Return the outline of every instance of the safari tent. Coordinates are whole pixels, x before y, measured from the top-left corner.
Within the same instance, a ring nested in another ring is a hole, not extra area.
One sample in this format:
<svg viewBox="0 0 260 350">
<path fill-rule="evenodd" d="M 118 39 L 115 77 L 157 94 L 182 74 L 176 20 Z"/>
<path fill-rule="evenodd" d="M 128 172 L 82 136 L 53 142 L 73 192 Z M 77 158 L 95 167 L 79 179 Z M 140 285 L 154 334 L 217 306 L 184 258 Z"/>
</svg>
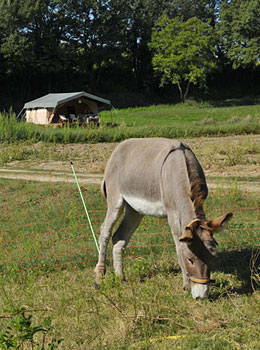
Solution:
<svg viewBox="0 0 260 350">
<path fill-rule="evenodd" d="M 72 122 L 75 120 L 82 122 L 87 122 L 89 117 L 94 118 L 98 116 L 98 109 L 99 105 L 111 105 L 110 101 L 83 91 L 82 92 L 62 93 L 51 93 L 29 102 L 25 103 L 24 107 L 25 115 L 27 122 L 44 125 L 67 122 Z"/>
</svg>

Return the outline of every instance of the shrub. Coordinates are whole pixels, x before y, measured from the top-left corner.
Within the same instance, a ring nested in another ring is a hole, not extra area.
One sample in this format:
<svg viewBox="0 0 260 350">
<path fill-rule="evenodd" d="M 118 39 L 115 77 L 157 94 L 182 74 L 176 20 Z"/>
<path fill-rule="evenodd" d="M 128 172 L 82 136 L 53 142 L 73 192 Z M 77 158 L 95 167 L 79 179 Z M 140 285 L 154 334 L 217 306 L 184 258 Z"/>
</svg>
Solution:
<svg viewBox="0 0 260 350">
<path fill-rule="evenodd" d="M 20 308 L 16 310 L 12 310 L 12 314 L 7 316 L 11 318 L 11 320 L 6 328 L 0 335 L 0 348 L 7 350 L 9 349 L 14 350 L 18 350 L 22 349 L 26 346 L 27 349 L 46 350 L 51 350 L 58 349 L 59 345 L 62 341 L 62 339 L 52 339 L 49 341 L 47 341 L 47 335 L 50 331 L 52 329 L 51 324 L 51 319 L 49 318 L 45 319 L 42 325 L 33 325 L 32 316 L 31 314 L 26 314 L 26 308 Z"/>
</svg>

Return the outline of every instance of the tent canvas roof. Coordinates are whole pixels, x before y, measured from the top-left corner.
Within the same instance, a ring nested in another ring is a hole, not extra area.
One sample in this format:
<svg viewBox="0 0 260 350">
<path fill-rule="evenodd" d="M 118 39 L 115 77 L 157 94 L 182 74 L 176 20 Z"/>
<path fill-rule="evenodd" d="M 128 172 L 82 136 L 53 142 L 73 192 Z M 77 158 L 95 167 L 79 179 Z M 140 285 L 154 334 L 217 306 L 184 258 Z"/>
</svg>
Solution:
<svg viewBox="0 0 260 350">
<path fill-rule="evenodd" d="M 54 108 L 71 100 L 73 100 L 82 97 L 102 103 L 111 105 L 111 103 L 109 100 L 101 98 L 97 96 L 81 91 L 83 92 L 63 93 L 51 93 L 26 103 L 25 102 L 24 109 L 39 108 Z"/>
</svg>

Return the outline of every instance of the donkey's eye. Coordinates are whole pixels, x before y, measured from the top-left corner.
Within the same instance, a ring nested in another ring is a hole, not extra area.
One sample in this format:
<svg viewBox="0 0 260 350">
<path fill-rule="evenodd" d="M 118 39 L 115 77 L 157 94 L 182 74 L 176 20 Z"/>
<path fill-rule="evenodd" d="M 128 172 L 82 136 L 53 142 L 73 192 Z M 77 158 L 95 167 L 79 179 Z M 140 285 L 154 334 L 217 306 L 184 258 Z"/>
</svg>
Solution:
<svg viewBox="0 0 260 350">
<path fill-rule="evenodd" d="M 193 265 L 194 264 L 194 260 L 189 258 L 188 260 L 191 265 Z"/>
</svg>

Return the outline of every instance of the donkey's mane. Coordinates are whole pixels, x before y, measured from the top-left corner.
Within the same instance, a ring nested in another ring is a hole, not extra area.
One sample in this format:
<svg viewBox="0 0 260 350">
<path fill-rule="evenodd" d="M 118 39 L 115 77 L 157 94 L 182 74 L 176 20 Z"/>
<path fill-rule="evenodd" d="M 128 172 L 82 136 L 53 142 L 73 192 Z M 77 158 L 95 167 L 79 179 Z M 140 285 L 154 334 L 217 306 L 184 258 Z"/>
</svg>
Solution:
<svg viewBox="0 0 260 350">
<path fill-rule="evenodd" d="M 202 207 L 203 203 L 207 197 L 208 191 L 204 174 L 202 169 L 200 168 L 199 164 L 196 166 L 190 162 L 192 161 L 186 156 L 186 149 L 185 152 L 185 156 L 188 175 L 190 182 L 191 189 L 190 192 L 190 197 L 193 203 L 194 207 L 197 217 L 201 218 L 205 218 L 205 214 L 203 209 Z M 187 149 L 191 152 L 189 148 Z"/>
<path fill-rule="evenodd" d="M 192 201 L 194 205 L 195 210 L 197 217 L 205 216 L 204 212 L 202 208 L 203 202 L 204 202 L 206 198 L 205 191 L 203 191 L 204 185 L 205 187 L 205 182 L 198 178 L 194 178 L 192 181 L 190 177 L 191 187 L 191 191 L 190 196 Z"/>
</svg>

